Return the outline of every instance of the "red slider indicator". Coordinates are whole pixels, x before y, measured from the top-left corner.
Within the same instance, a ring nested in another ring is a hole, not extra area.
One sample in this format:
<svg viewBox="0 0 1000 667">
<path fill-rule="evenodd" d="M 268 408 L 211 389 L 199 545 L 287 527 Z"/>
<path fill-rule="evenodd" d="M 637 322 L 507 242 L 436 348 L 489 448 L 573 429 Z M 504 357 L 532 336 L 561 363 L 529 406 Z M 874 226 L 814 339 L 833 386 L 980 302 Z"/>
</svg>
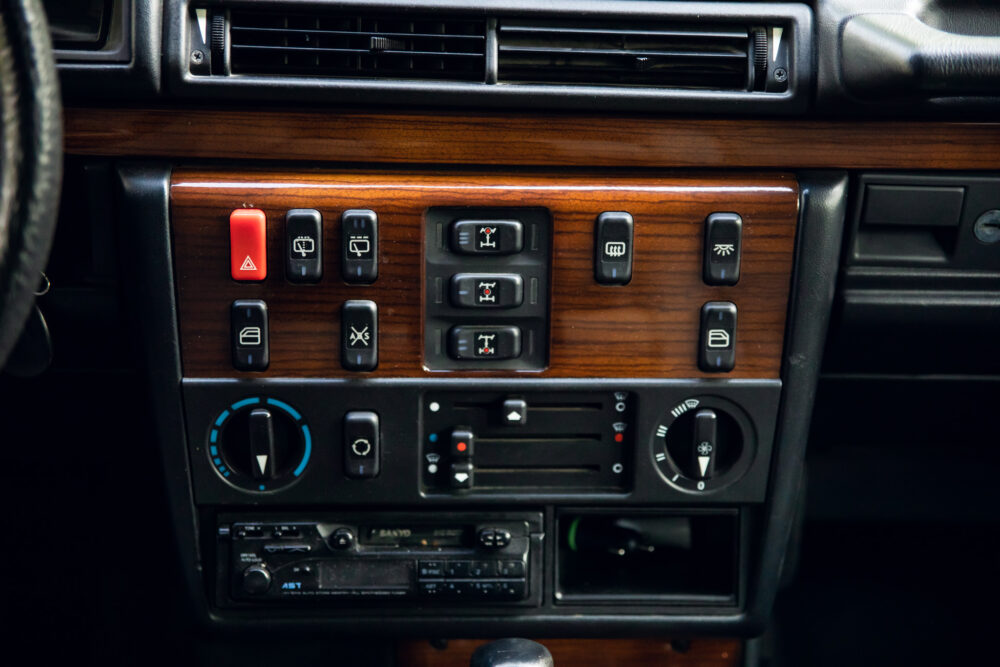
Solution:
<svg viewBox="0 0 1000 667">
<path fill-rule="evenodd" d="M 256 281 L 265 280 L 267 273 L 266 242 L 266 218 L 264 212 L 258 209 L 236 209 L 230 213 L 231 263 L 231 276 L 236 281 Z"/>
</svg>

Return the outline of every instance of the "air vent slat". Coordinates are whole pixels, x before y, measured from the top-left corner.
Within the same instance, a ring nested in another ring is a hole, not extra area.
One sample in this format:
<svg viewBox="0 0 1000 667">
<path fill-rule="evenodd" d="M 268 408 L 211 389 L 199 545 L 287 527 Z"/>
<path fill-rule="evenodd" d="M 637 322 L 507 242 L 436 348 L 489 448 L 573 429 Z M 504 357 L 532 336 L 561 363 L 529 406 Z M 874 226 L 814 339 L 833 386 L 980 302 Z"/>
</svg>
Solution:
<svg viewBox="0 0 1000 667">
<path fill-rule="evenodd" d="M 688 37 L 700 39 L 746 39 L 749 31 L 742 29 L 723 31 L 682 30 L 654 30 L 632 29 L 592 28 L 544 27 L 534 26 L 503 25 L 500 30 L 505 34 L 549 34 L 614 35 L 656 37 Z"/>
<path fill-rule="evenodd" d="M 702 58 L 711 59 L 722 58 L 746 60 L 746 53 L 710 53 L 686 51 L 668 51 L 598 49 L 554 48 L 526 47 L 515 47 L 508 46 L 499 48 L 501 53 L 525 53 L 542 54 L 549 53 L 587 55 L 613 55 L 688 58 Z"/>
<path fill-rule="evenodd" d="M 233 74 L 354 78 L 406 78 L 485 81 L 486 22 L 482 19 L 416 16 L 379 16 L 267 11 L 233 10 L 230 15 L 230 66 Z"/>
<path fill-rule="evenodd" d="M 554 21 L 523 19 L 500 20 L 498 34 L 498 80 L 503 83 L 559 83 L 570 84 L 648 86 L 731 91 L 747 91 L 752 83 L 750 64 L 751 44 L 751 26 L 660 24 L 606 21 Z"/>
<path fill-rule="evenodd" d="M 234 46 L 233 49 L 248 50 L 258 50 L 300 52 L 331 53 L 368 54 L 372 52 L 367 49 L 327 48 L 292 47 L 270 46 Z M 476 54 L 427 51 L 393 50 L 379 50 L 379 55 L 431 56 L 445 58 L 477 58 Z"/>
</svg>

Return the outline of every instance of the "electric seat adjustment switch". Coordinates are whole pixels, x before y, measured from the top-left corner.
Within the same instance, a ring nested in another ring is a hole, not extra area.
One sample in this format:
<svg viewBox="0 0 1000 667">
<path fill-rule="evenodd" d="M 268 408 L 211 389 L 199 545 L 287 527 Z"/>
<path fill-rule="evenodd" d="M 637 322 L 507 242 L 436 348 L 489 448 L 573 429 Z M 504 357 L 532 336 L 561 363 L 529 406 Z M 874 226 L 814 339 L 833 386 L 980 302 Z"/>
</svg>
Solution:
<svg viewBox="0 0 1000 667">
<path fill-rule="evenodd" d="M 595 278 L 598 283 L 612 285 L 624 285 L 630 282 L 632 276 L 633 256 L 633 229 L 634 225 L 632 216 L 626 212 L 604 212 L 598 216 L 595 229 Z"/>
</svg>

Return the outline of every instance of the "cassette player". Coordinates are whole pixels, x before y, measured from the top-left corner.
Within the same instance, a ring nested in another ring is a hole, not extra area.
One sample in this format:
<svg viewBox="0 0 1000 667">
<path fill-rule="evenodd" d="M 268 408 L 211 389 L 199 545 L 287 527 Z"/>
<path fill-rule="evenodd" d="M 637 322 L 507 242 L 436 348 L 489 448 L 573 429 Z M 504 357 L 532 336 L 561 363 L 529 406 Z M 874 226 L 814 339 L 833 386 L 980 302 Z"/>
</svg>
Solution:
<svg viewBox="0 0 1000 667">
<path fill-rule="evenodd" d="M 225 585 L 229 600 L 237 602 L 354 602 L 478 604 L 531 604 L 533 560 L 541 561 L 541 514 L 449 515 L 447 520 L 432 520 L 426 515 L 381 513 L 377 515 L 331 516 L 273 520 L 254 517 L 220 517 L 218 528 L 220 544 L 219 580 Z"/>
</svg>

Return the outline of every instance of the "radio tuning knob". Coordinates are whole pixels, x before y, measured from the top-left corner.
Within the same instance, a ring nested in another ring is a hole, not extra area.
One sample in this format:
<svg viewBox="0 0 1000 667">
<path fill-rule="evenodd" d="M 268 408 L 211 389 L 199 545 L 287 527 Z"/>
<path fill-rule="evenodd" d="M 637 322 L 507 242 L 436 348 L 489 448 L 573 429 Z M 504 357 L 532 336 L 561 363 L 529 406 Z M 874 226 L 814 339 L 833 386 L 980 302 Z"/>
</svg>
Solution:
<svg viewBox="0 0 1000 667">
<path fill-rule="evenodd" d="M 242 581 L 242 587 L 245 592 L 250 595 L 258 595 L 266 593 L 270 587 L 272 581 L 272 577 L 267 568 L 262 565 L 253 565 L 243 570 Z"/>
</svg>

